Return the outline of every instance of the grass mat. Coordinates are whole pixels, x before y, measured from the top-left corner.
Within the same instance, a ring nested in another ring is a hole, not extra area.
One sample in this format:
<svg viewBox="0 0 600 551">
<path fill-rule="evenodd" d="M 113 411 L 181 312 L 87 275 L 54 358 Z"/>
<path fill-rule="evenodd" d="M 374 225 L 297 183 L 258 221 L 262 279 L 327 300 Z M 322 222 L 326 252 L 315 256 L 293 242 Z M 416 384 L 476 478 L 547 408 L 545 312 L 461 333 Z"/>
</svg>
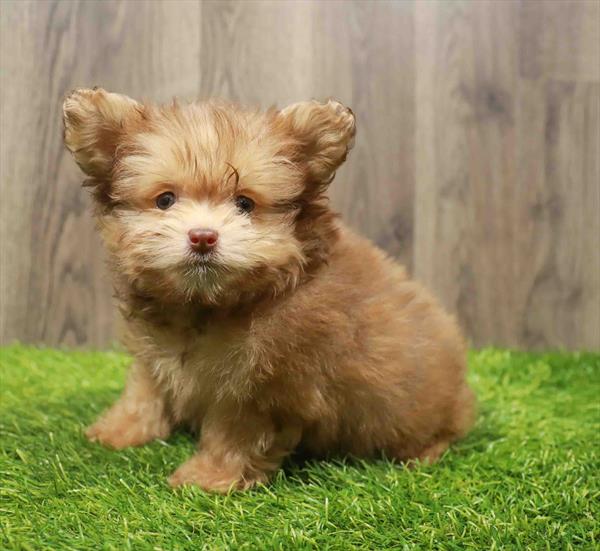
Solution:
<svg viewBox="0 0 600 551">
<path fill-rule="evenodd" d="M 224 496 L 206 494 L 195 488 L 170 490 L 165 478 L 194 451 L 194 440 L 184 432 L 141 448 L 115 452 L 87 442 L 82 434 L 83 428 L 117 397 L 122 387 L 129 358 L 118 352 L 71 352 L 16 346 L 0 348 L 0 470 L 1 474 L 0 549 L 299 549 L 539 549 L 600 548 L 600 492 L 598 479 L 600 366 L 599 354 L 573 353 L 532 354 L 490 349 L 470 353 L 470 380 L 478 396 L 480 413 L 475 429 L 466 439 L 452 447 L 439 464 L 408 470 L 389 462 L 311 462 L 301 465 L 290 462 L 270 486 Z"/>
</svg>

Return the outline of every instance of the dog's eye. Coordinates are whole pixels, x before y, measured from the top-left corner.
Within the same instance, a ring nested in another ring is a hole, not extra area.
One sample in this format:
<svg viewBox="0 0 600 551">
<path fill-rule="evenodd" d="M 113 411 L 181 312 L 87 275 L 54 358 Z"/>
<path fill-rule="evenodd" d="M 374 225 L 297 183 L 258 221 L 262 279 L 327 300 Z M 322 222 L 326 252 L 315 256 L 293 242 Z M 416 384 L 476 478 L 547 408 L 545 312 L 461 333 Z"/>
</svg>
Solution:
<svg viewBox="0 0 600 551">
<path fill-rule="evenodd" d="M 243 195 L 238 195 L 235 200 L 235 203 L 238 209 L 242 212 L 247 213 L 251 212 L 254 208 L 255 204 L 253 200 Z"/>
<path fill-rule="evenodd" d="M 156 201 L 156 205 L 160 210 L 165 210 L 171 207 L 176 201 L 176 195 L 172 192 L 165 192 L 157 196 Z"/>
</svg>

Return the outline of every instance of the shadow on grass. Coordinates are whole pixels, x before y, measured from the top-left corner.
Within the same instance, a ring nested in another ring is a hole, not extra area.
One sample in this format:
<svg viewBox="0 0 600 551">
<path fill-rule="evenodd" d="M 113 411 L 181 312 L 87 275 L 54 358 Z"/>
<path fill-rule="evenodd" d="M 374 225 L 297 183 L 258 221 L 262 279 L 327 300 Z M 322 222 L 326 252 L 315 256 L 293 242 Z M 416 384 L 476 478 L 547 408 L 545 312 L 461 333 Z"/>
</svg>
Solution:
<svg viewBox="0 0 600 551">
<path fill-rule="evenodd" d="M 123 471 L 135 476 L 141 472 L 144 479 L 164 482 L 169 474 L 194 453 L 199 437 L 183 427 L 174 432 L 167 442 L 156 441 L 140 447 L 121 450 L 112 450 L 95 443 L 91 443 L 85 438 L 84 429 L 117 399 L 119 392 L 108 391 L 84 391 L 71 395 L 32 402 L 26 414 L 19 419 L 24 433 L 31 444 L 33 434 L 40 433 L 38 451 L 46 455 L 51 463 L 60 455 L 61 459 L 60 469 L 64 469 L 73 480 L 88 485 L 90 470 L 100 477 L 98 483 L 107 477 L 120 477 Z M 283 478 L 277 477 L 280 482 L 291 484 L 295 481 L 305 484 L 313 482 L 316 476 L 322 484 L 332 472 L 349 469 L 368 475 L 370 469 L 378 465 L 404 467 L 400 464 L 381 455 L 368 461 L 351 456 L 338 456 L 316 457 L 299 448 L 295 453 L 284 461 L 282 472 Z M 454 444 L 441 460 L 446 467 L 486 452 L 493 443 L 505 438 L 501 428 L 494 420 L 493 409 L 481 405 L 476 425 L 466 438 Z M 33 479 L 50 480 L 54 476 L 48 470 L 48 461 L 36 461 L 23 465 Z M 19 434 L 15 433 L 5 442 L 8 456 L 18 462 L 24 446 L 20 441 Z M 54 436 L 50 439 L 43 437 L 50 429 Z M 40 413 L 46 421 L 40 425 Z"/>
<path fill-rule="evenodd" d="M 285 460 L 282 468 L 285 476 L 307 484 L 314 479 L 315 470 L 322 472 L 328 468 L 343 469 L 351 469 L 355 471 L 367 473 L 376 465 L 393 466 L 397 468 L 407 468 L 406 464 L 380 454 L 373 458 L 363 459 L 351 455 L 339 456 L 331 455 L 324 457 L 315 457 L 304 450 L 298 449 L 289 457 Z M 458 465 L 468 459 L 469 461 L 487 452 L 489 447 L 505 438 L 505 434 L 501 426 L 495 419 L 492 408 L 481 406 L 476 424 L 469 434 L 461 440 L 454 443 L 439 461 L 446 466 Z M 435 469 L 435 465 L 424 465 L 413 464 L 413 467 L 431 469 Z"/>
</svg>

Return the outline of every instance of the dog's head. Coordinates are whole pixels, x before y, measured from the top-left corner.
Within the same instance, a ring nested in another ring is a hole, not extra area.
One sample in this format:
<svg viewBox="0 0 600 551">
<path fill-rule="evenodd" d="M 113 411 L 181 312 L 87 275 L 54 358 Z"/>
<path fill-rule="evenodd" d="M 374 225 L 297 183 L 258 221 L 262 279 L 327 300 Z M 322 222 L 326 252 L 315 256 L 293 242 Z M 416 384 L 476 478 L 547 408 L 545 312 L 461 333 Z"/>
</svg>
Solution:
<svg viewBox="0 0 600 551">
<path fill-rule="evenodd" d="M 336 230 L 331 212 L 324 201 L 324 192 L 352 144 L 356 126 L 352 112 L 335 101 L 297 103 L 281 111 L 253 112 L 226 103 L 214 102 L 161 106 L 141 104 L 125 96 L 100 90 L 78 89 L 64 101 L 65 143 L 88 178 L 87 183 L 93 190 L 103 234 L 117 270 L 144 294 L 173 301 L 195 300 L 207 303 L 231 302 L 244 295 L 290 286 L 309 265 L 323 261 Z"/>
</svg>

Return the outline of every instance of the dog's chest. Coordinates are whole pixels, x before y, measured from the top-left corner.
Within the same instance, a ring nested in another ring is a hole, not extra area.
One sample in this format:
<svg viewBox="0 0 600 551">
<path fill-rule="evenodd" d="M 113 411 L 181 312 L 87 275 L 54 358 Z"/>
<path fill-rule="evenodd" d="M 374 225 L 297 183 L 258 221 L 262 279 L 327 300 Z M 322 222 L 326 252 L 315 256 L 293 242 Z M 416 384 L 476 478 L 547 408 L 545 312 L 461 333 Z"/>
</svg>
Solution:
<svg viewBox="0 0 600 551">
<path fill-rule="evenodd" d="M 201 416 L 212 403 L 223 394 L 223 390 L 229 385 L 233 377 L 239 377 L 243 367 L 244 352 L 248 334 L 243 326 L 213 322 L 197 327 L 170 327 L 151 328 L 148 335 L 149 350 L 151 357 L 149 363 L 162 389 L 167 392 L 174 416 L 179 421 L 192 421 Z"/>
</svg>

